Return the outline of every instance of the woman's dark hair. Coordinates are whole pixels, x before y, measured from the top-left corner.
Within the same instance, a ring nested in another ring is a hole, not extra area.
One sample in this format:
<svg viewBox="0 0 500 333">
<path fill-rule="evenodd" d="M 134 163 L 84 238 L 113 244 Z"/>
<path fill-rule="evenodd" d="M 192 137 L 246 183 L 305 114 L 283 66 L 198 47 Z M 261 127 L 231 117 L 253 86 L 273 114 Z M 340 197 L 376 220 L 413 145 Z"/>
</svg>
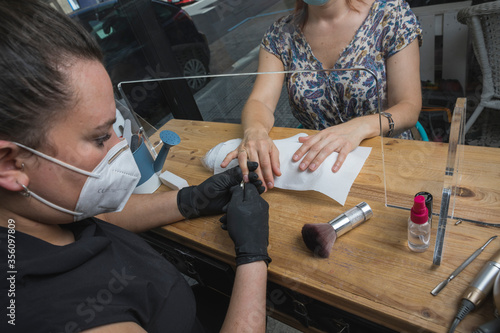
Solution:
<svg viewBox="0 0 500 333">
<path fill-rule="evenodd" d="M 65 111 L 74 104 L 74 94 L 68 82 L 67 68 L 76 60 L 93 60 L 102 62 L 102 54 L 98 46 L 85 30 L 67 16 L 36 0 L 0 0 L 0 139 L 19 142 L 35 148 L 46 142 L 45 135 L 52 121 L 65 115 Z"/>
<path fill-rule="evenodd" d="M 308 11 L 308 5 L 302 0 L 296 0 L 294 14 L 294 22 L 302 29 L 303 29 L 307 21 Z M 346 2 L 348 6 L 351 10 L 358 11 L 354 6 L 353 3 L 352 5 L 353 0 L 346 0 Z"/>
</svg>

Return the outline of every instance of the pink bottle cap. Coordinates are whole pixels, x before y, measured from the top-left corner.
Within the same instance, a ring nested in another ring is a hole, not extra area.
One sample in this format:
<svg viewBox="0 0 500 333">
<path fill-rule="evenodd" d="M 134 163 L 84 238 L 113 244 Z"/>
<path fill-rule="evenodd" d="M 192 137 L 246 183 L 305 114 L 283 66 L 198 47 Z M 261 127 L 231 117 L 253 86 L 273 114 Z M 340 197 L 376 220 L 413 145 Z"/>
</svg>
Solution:
<svg viewBox="0 0 500 333">
<path fill-rule="evenodd" d="M 419 195 L 414 198 L 414 204 L 411 210 L 411 219 L 414 223 L 419 224 L 423 224 L 428 221 L 428 210 L 425 204 L 425 197 L 421 195 Z"/>
</svg>

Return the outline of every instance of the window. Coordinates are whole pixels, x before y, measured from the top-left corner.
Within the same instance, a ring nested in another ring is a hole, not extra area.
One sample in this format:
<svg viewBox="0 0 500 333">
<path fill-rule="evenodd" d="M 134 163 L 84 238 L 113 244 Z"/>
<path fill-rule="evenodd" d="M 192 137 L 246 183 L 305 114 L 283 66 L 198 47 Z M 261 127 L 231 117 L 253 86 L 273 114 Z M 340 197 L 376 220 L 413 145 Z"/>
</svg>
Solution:
<svg viewBox="0 0 500 333">
<path fill-rule="evenodd" d="M 198 0 L 194 1 L 138 0 L 95 0 L 95 5 L 74 11 L 69 14 L 79 20 L 98 40 L 106 54 L 106 65 L 114 84 L 124 81 L 171 76 L 197 76 L 207 74 L 242 73 L 254 73 L 257 69 L 257 57 L 261 38 L 269 26 L 277 19 L 292 12 L 296 0 Z M 479 102 L 482 83 L 480 79 L 481 73 L 468 38 L 468 27 L 456 21 L 456 15 L 459 10 L 486 0 L 464 1 L 430 0 L 407 0 L 423 26 L 424 36 L 421 51 L 421 75 L 424 106 L 442 109 L 431 113 L 422 113 L 421 122 L 430 133 L 431 139 L 446 141 L 449 128 L 447 109 L 452 110 L 456 97 L 468 96 L 468 114 L 472 113 Z M 252 82 L 247 82 L 242 91 L 224 84 L 219 85 L 224 91 L 214 91 L 217 87 L 215 79 L 192 79 L 182 83 L 189 85 L 185 93 L 177 102 L 186 103 L 188 109 L 195 108 L 201 99 L 221 93 L 229 94 L 226 98 L 239 99 L 230 111 L 214 108 L 207 114 L 202 114 L 204 120 L 238 122 L 242 106 L 252 86 Z M 138 107 L 137 112 L 157 125 L 169 118 L 166 103 L 154 99 L 165 95 L 168 88 L 149 90 L 143 86 L 130 89 L 130 96 Z M 471 141 L 478 142 L 472 133 L 483 133 L 478 127 L 485 122 L 498 126 L 500 122 L 494 115 L 489 120 L 481 119 L 471 131 Z M 285 110 L 283 119 L 277 119 L 276 126 L 295 124 L 290 110 Z M 66 0 L 51 0 L 61 8 Z M 279 103 L 279 107 L 288 108 L 285 96 L 285 103 Z M 482 118 L 492 113 L 486 109 Z M 497 127 L 491 133 L 500 132 Z"/>
</svg>

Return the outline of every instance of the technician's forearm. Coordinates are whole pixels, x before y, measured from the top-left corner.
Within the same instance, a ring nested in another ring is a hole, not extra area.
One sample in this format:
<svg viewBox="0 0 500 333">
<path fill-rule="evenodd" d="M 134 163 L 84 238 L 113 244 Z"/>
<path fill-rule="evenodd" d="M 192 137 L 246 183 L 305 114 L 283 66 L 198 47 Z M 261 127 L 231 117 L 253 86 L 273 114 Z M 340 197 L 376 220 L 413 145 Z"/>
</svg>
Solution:
<svg viewBox="0 0 500 333">
<path fill-rule="evenodd" d="M 266 296 L 267 274 L 267 264 L 263 261 L 260 261 L 238 266 L 236 271 L 236 275 L 229 307 L 221 332 L 265 332 L 266 326 Z"/>
<path fill-rule="evenodd" d="M 177 195 L 178 191 L 169 191 L 150 194 L 136 194 L 132 195 L 124 208 L 121 212 L 102 214 L 97 217 L 106 221 L 136 233 L 145 231 L 184 219 L 177 207 Z"/>
</svg>

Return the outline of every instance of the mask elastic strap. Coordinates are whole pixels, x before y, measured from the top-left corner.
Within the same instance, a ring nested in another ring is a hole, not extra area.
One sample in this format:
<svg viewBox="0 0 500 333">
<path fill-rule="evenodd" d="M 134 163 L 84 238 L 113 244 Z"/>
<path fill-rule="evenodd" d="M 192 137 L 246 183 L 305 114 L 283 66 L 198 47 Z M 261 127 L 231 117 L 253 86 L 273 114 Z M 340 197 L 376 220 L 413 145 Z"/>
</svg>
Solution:
<svg viewBox="0 0 500 333">
<path fill-rule="evenodd" d="M 68 169 L 87 176 L 95 178 L 100 178 L 99 174 L 97 174 L 83 170 L 74 166 L 54 158 L 50 156 L 40 152 L 36 150 L 19 143 L 13 142 L 11 142 L 18 146 L 27 150 L 34 154 L 39 156 L 50 161 Z"/>
<path fill-rule="evenodd" d="M 50 207 L 59 211 L 75 216 L 81 216 L 83 213 L 70 210 L 67 209 L 57 205 L 45 199 L 33 192 L 29 190 L 26 186 L 21 184 L 21 185 L 24 189 L 25 192 L 22 194 L 27 197 L 32 197 Z"/>
</svg>

